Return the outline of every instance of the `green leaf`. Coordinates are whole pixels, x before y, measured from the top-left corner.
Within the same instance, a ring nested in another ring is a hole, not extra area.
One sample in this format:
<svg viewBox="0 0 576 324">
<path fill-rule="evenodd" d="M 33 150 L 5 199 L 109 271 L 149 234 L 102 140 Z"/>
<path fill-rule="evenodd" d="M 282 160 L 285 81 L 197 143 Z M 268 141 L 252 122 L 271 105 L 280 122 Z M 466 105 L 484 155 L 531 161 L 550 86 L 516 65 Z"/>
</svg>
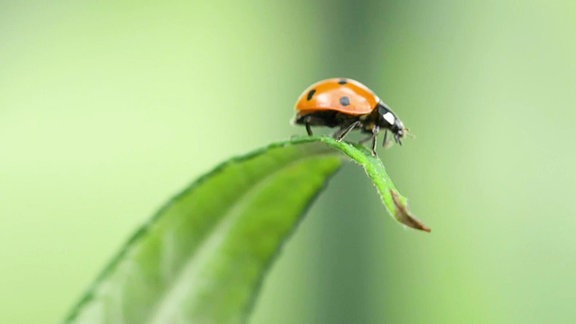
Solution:
<svg viewBox="0 0 576 324">
<path fill-rule="evenodd" d="M 204 323 L 241 322 L 246 320 L 268 267 L 307 209 L 332 175 L 338 170 L 346 156 L 362 165 L 378 190 L 387 209 L 397 220 L 411 227 L 429 231 L 426 227 L 410 215 L 404 198 L 397 191 L 386 173 L 382 162 L 362 146 L 337 141 L 328 137 L 303 137 L 269 146 L 242 157 L 231 159 L 196 181 L 162 208 L 152 220 L 137 232 L 92 286 L 67 319 L 68 323 L 170 323 L 199 322 Z"/>
</svg>

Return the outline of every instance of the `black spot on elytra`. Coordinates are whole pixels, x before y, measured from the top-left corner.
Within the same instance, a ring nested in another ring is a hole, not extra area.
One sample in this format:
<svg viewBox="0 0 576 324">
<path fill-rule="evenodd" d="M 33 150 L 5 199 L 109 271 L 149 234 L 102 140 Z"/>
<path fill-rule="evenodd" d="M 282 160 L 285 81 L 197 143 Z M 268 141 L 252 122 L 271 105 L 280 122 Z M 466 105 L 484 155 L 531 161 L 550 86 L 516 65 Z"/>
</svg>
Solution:
<svg viewBox="0 0 576 324">
<path fill-rule="evenodd" d="M 350 105 L 350 101 L 349 97 L 345 96 L 344 96 L 340 98 L 340 101 L 339 99 L 341 105 L 346 106 Z"/>
<path fill-rule="evenodd" d="M 347 83 L 348 81 L 345 79 L 340 79 L 338 82 L 338 84 L 343 85 Z"/>
<path fill-rule="evenodd" d="M 316 89 L 313 89 L 309 91 L 307 95 L 307 99 L 308 101 L 311 100 L 316 91 Z"/>
</svg>

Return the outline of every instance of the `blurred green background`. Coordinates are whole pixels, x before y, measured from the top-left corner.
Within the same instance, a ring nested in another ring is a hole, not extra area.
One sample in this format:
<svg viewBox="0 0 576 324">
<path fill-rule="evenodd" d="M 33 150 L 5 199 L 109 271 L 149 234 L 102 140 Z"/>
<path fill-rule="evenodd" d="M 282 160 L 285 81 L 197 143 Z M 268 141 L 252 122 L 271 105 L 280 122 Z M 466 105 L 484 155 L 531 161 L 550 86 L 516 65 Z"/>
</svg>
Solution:
<svg viewBox="0 0 576 324">
<path fill-rule="evenodd" d="M 129 235 L 169 198 L 198 176 L 227 158 L 306 131 L 289 124 L 297 96 L 311 83 L 328 77 L 347 76 L 366 83 L 393 108 L 417 137 L 380 154 L 401 192 L 410 198 L 412 210 L 433 229 L 431 235 L 402 228 L 387 215 L 369 181 L 357 167 L 347 166 L 333 181 L 285 247 L 266 280 L 251 321 L 255 323 L 459 323 L 470 322 L 515 323 L 571 322 L 576 317 L 576 205 L 573 201 L 576 159 L 574 121 L 576 114 L 576 1 L 479 1 L 210 1 L 51 1 L 0 1 L 0 319 L 1 323 L 58 323 Z"/>
</svg>

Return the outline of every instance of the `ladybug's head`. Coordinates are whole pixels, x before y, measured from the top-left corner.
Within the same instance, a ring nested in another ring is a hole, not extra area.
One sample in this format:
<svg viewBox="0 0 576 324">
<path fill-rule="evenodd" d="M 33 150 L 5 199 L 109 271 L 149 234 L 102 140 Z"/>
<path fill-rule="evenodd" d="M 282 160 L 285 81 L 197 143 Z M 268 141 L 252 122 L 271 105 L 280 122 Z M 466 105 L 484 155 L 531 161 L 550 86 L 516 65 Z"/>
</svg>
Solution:
<svg viewBox="0 0 576 324">
<path fill-rule="evenodd" d="M 405 136 L 407 131 L 402 122 L 392 111 L 386 104 L 380 101 L 378 105 L 379 125 L 380 127 L 391 131 L 397 144 L 402 144 L 401 139 Z"/>
<path fill-rule="evenodd" d="M 399 144 L 402 145 L 401 139 L 406 135 L 406 129 L 403 124 L 399 119 L 396 119 L 396 121 L 391 130 L 393 132 L 395 141 Z"/>
</svg>

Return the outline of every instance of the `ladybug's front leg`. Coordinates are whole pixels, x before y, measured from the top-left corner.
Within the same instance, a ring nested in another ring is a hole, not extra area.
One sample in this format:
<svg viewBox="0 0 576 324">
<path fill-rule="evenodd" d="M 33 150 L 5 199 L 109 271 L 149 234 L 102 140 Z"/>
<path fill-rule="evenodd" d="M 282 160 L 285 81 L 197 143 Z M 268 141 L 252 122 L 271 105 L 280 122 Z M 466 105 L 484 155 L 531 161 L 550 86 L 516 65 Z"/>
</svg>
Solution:
<svg viewBox="0 0 576 324">
<path fill-rule="evenodd" d="M 377 135 L 380 129 L 378 126 L 375 126 L 372 130 L 372 154 L 373 156 L 377 156 L 376 149 L 376 143 Z"/>
</svg>

